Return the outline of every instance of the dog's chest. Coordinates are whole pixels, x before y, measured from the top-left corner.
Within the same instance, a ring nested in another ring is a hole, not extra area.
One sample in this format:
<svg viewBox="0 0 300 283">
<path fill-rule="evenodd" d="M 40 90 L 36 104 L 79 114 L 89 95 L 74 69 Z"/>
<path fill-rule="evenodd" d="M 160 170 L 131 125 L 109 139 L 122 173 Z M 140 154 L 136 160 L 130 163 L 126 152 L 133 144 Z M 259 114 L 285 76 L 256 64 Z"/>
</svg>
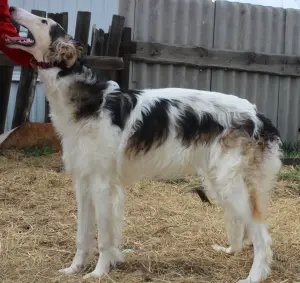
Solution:
<svg viewBox="0 0 300 283">
<path fill-rule="evenodd" d="M 75 136 L 62 136 L 63 158 L 66 170 L 73 173 L 78 174 L 85 174 L 85 171 L 88 170 L 90 171 L 98 162 L 101 158 L 101 153 L 98 148 L 96 139 L 91 138 L 89 135 L 79 134 Z"/>
</svg>

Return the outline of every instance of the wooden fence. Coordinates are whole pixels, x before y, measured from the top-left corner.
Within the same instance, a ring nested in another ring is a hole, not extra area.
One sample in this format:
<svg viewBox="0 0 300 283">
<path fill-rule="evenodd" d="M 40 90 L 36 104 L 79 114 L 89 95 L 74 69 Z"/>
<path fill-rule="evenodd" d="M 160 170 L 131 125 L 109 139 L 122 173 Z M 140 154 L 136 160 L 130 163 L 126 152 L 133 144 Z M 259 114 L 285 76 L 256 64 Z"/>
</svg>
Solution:
<svg viewBox="0 0 300 283">
<path fill-rule="evenodd" d="M 112 18 L 112 23 L 107 34 L 100 28 L 99 30 L 94 24 L 92 27 L 92 36 L 91 45 L 88 44 L 88 37 L 91 24 L 91 12 L 79 11 L 77 17 L 75 33 L 74 38 L 82 43 L 85 47 L 84 51 L 86 63 L 95 71 L 100 79 L 106 80 L 113 79 L 123 88 L 128 88 L 129 80 L 129 61 L 130 53 L 135 53 L 135 44 L 131 40 L 131 28 L 124 27 L 125 18 L 121 16 L 115 15 Z M 34 97 L 38 74 L 33 70 L 23 66 L 21 69 L 20 81 L 18 87 L 12 125 L 12 129 L 28 121 Z M 13 71 L 15 63 L 8 58 L 4 54 L 0 53 L 0 87 L 1 91 L 0 98 L 0 135 L 4 132 L 10 92 Z M 60 24 L 67 30 L 68 28 L 68 12 L 62 13 L 48 13 L 47 17 L 51 18 Z M 45 122 L 50 122 L 49 117 L 49 106 L 47 100 L 45 103 Z M 46 16 L 46 12 L 32 9 L 32 13 L 44 17 Z M 16 24 L 18 31 L 20 29 Z M 28 37 L 32 36 L 28 33 Z"/>
</svg>

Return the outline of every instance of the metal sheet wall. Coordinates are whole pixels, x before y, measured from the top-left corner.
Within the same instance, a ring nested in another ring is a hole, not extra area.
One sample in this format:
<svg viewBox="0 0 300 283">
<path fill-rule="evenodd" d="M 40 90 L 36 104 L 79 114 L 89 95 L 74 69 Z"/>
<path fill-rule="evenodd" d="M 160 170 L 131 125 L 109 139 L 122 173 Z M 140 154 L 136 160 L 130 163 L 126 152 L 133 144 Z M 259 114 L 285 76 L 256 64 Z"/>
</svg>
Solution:
<svg viewBox="0 0 300 283">
<path fill-rule="evenodd" d="M 220 49 L 239 50 L 251 51 L 267 53 L 284 53 L 284 39 L 285 17 L 284 9 L 223 1 L 218 1 L 216 5 L 214 41 L 214 48 Z M 212 90 L 236 95 L 247 99 L 256 104 L 259 110 L 264 113 L 277 125 L 277 116 L 279 89 L 279 77 L 259 74 L 233 71 L 214 70 L 212 73 Z"/>
<path fill-rule="evenodd" d="M 278 125 L 280 132 L 284 139 L 288 142 L 293 142 L 297 141 L 297 136 L 300 125 L 300 79 L 296 78 L 280 78 L 279 99 Z M 285 40 L 284 41 L 285 54 L 294 55 L 300 55 L 300 10 L 291 9 L 287 9 L 286 12 Z"/>
<path fill-rule="evenodd" d="M 281 54 L 299 54 L 300 36 L 300 10 L 286 9 L 224 1 L 196 0 L 121 0 L 119 4 L 119 14 L 126 16 L 126 25 L 133 27 L 133 40 L 152 41 L 189 46 L 195 45 L 199 46 L 233 50 L 242 50 Z M 283 78 L 276 76 L 265 75 L 253 73 L 219 70 L 207 70 L 203 71 L 193 68 L 166 66 L 133 62 L 131 66 L 131 87 L 141 88 L 150 87 L 184 87 L 218 91 L 246 98 L 255 103 L 260 111 L 266 114 L 279 129 L 285 142 L 295 142 L 297 138 L 297 132 L 300 125 L 299 111 L 300 107 L 299 88 L 299 79 Z"/>
<path fill-rule="evenodd" d="M 135 40 L 152 41 L 160 42 L 169 44 L 188 45 L 200 45 L 206 47 L 212 47 L 213 41 L 214 7 L 211 1 L 185 0 L 151 0 L 147 1 L 135 1 L 135 12 L 133 36 Z M 144 63 L 134 63 L 132 71 L 132 87 L 142 88 L 153 87 L 166 87 L 170 86 L 179 87 L 187 87 L 205 89 L 210 89 L 211 70 L 205 70 L 203 71 L 198 69 L 173 66 L 148 65 Z M 122 14 L 120 9 L 118 13 Z"/>
</svg>

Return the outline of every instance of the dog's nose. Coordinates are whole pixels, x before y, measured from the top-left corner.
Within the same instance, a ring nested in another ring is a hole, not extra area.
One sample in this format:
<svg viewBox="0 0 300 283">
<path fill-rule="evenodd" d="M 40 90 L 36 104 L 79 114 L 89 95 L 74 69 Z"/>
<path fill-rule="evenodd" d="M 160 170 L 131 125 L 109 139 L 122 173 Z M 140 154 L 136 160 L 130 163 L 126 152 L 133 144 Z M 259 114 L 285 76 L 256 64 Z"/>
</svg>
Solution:
<svg viewBox="0 0 300 283">
<path fill-rule="evenodd" d="M 9 12 L 11 13 L 15 11 L 17 9 L 15 7 L 11 6 L 10 5 Z"/>
</svg>

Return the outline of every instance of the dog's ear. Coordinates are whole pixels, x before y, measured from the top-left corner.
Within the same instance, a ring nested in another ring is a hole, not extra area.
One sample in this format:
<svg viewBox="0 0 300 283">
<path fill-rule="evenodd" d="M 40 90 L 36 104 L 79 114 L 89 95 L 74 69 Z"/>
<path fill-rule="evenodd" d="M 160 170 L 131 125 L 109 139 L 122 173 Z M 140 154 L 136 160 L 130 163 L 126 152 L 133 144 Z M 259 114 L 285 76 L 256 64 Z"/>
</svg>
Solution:
<svg viewBox="0 0 300 283">
<path fill-rule="evenodd" d="M 54 42 L 53 43 L 50 49 L 50 51 L 48 55 L 48 59 L 52 62 L 62 63 L 67 67 L 71 67 L 76 61 L 76 60 L 82 56 L 83 48 L 82 44 L 69 36 L 65 36 L 64 38 L 59 38 Z"/>
</svg>

